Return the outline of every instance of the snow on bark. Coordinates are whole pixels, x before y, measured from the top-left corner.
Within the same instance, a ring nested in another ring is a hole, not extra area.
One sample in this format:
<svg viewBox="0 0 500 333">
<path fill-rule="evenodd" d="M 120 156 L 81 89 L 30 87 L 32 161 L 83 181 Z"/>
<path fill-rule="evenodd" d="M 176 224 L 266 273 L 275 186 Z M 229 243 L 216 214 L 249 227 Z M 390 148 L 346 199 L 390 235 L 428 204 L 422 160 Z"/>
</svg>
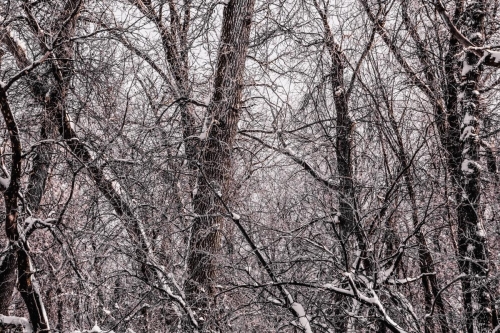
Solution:
<svg viewBox="0 0 500 333">
<path fill-rule="evenodd" d="M 500 63 L 500 51 L 488 51 L 490 55 L 490 57 L 494 62 L 495 63 Z"/>
<path fill-rule="evenodd" d="M 9 177 L 5 178 L 6 177 L 0 177 L 0 185 L 3 189 L 7 189 L 10 183 L 10 179 Z"/>
<path fill-rule="evenodd" d="M 306 316 L 306 315 L 305 311 L 303 307 L 300 303 L 296 302 L 292 303 L 291 307 L 299 319 L 300 326 L 301 325 L 306 333 L 312 333 L 312 330 L 310 326 L 309 320 Z"/>
</svg>

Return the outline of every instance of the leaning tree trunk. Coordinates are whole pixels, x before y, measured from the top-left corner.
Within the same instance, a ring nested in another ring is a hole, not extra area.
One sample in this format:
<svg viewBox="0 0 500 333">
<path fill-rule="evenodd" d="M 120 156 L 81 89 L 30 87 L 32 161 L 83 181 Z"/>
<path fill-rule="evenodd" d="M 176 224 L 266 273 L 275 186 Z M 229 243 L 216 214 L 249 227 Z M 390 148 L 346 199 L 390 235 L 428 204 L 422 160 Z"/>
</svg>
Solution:
<svg viewBox="0 0 500 333">
<path fill-rule="evenodd" d="M 54 51 L 55 57 L 66 64 L 65 78 L 62 84 L 53 84 L 32 72 L 27 75 L 26 80 L 35 99 L 45 109 L 41 120 L 40 135 L 41 140 L 52 139 L 56 137 L 57 130 L 53 120 L 58 108 L 62 108 L 65 101 L 71 75 L 73 44 L 70 40 L 74 33 L 79 12 L 83 3 L 77 0 L 71 0 L 66 3 L 64 10 L 55 22 L 57 26 L 53 29 L 59 31 L 59 40 L 63 44 Z M 53 153 L 53 146 L 49 143 L 41 143 L 35 147 L 32 171 L 31 171 L 25 196 L 25 201 L 31 214 L 36 214 L 45 190 Z M 0 313 L 7 313 L 11 300 L 16 281 L 14 277 L 16 268 L 12 253 L 15 249 L 9 248 L 0 264 Z M 4 28 L 0 41 L 13 56 L 20 70 L 32 65 L 23 47 L 13 38 L 8 30 Z M 33 21 L 29 21 L 34 31 L 37 24 Z M 42 35 L 41 40 L 45 42 Z"/>
<path fill-rule="evenodd" d="M 42 198 L 44 192 L 50 166 L 50 161 L 52 153 L 52 146 L 49 144 L 40 144 L 34 150 L 35 156 L 33 160 L 33 165 L 28 182 L 28 186 L 25 196 L 25 202 L 31 213 L 36 213 Z M 0 314 L 7 314 L 10 304 L 16 280 L 16 264 L 13 253 L 14 249 L 9 247 L 0 261 Z M 31 65 L 24 50 L 10 34 L 7 30 L 2 31 L 1 42 L 5 45 L 7 50 L 13 55 L 19 68 L 22 69 Z M 32 72 L 27 75 L 27 81 L 30 85 L 33 94 L 38 101 L 45 101 L 45 95 L 48 90 L 38 76 Z M 53 126 L 49 123 L 47 117 L 41 120 L 40 139 L 44 140 L 48 139 L 50 130 Z"/>
<path fill-rule="evenodd" d="M 186 283 L 187 298 L 206 315 L 214 294 L 218 267 L 216 258 L 221 248 L 221 230 L 223 226 L 223 215 L 224 211 L 222 201 L 228 201 L 228 191 L 231 181 L 231 153 L 240 115 L 242 84 L 250 32 L 253 9 L 255 0 L 230 0 L 224 10 L 222 32 L 218 55 L 217 69 L 215 74 L 214 91 L 208 110 L 209 122 L 205 139 L 200 146 L 199 175 L 197 181 L 198 189 L 193 199 L 194 212 L 196 216 L 192 229 L 191 247 L 188 261 L 189 277 Z"/>
<path fill-rule="evenodd" d="M 53 149 L 50 144 L 41 144 L 35 150 L 35 156 L 33 160 L 33 167 L 28 181 L 28 185 L 25 197 L 25 203 L 33 215 L 38 211 L 41 200 L 45 191 L 46 180 L 48 178 L 51 161 L 51 157 Z M 16 280 L 16 261 L 13 247 L 8 246 L 0 260 L 0 314 L 8 314 L 8 310 L 11 302 Z M 41 127 L 41 140 L 48 139 L 47 133 L 47 129 L 50 125 L 44 120 Z"/>
<path fill-rule="evenodd" d="M 35 279 L 27 241 L 19 230 L 18 211 L 19 207 L 18 202 L 22 172 L 22 148 L 19 130 L 9 105 L 5 89 L 1 86 L 0 91 L 0 107 L 4 120 L 9 131 L 10 140 L 12 152 L 12 162 L 9 187 L 4 191 L 4 198 L 6 213 L 6 221 L 5 228 L 10 247 L 13 249 L 13 255 L 17 262 L 17 271 L 18 289 L 26 305 L 29 315 L 30 320 L 35 332 L 48 332 L 50 329 L 44 305 L 39 293 Z"/>
</svg>

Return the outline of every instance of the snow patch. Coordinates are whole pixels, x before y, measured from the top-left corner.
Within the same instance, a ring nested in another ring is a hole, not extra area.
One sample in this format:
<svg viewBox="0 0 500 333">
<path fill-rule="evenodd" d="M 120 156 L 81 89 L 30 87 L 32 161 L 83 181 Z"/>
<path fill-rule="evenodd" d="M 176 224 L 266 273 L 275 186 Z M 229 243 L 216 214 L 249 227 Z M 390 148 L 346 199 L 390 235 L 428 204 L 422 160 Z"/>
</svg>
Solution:
<svg viewBox="0 0 500 333">
<path fill-rule="evenodd" d="M 304 329 L 306 333 L 312 333 L 312 330 L 310 326 L 309 321 L 306 315 L 305 311 L 303 307 L 300 303 L 294 302 L 291 306 L 294 311 L 299 318 L 299 322 L 300 324 Z"/>
<path fill-rule="evenodd" d="M 10 183 L 10 177 L 8 178 L 0 177 L 0 184 L 3 188 L 7 189 Z"/>
<path fill-rule="evenodd" d="M 486 203 L 485 209 L 483 215 L 485 220 L 488 221 L 492 219 L 493 217 L 493 211 L 491 205 L 487 204 Z"/>
<path fill-rule="evenodd" d="M 467 112 L 465 115 L 462 123 L 466 126 L 471 125 L 472 120 L 473 121 L 477 121 L 477 118 L 473 116 L 472 116 Z"/>
<path fill-rule="evenodd" d="M 474 32 L 476 33 L 471 33 L 468 37 L 468 39 L 472 41 L 472 40 L 477 39 L 482 39 L 483 37 L 483 35 L 479 32 Z"/>
<path fill-rule="evenodd" d="M 463 65 L 463 70 L 462 68 L 461 76 L 466 76 L 470 71 L 474 69 L 475 66 L 473 65 L 468 64 L 466 60 L 464 60 Z"/>
<path fill-rule="evenodd" d="M 461 167 L 461 171 L 465 174 L 470 174 L 474 173 L 475 170 L 480 170 L 482 169 L 480 165 L 476 162 L 468 159 L 464 159 L 462 162 Z"/>
<path fill-rule="evenodd" d="M 205 140 L 208 136 L 208 132 L 209 128 L 208 124 L 207 124 L 209 117 L 206 117 L 203 123 L 202 130 L 198 137 L 201 141 Z"/>
<path fill-rule="evenodd" d="M 73 121 L 71 117 L 68 113 L 64 114 L 66 115 L 66 120 L 70 126 L 70 128 L 74 131 L 76 131 L 76 125 L 74 121 Z"/>
<path fill-rule="evenodd" d="M 468 139 L 470 137 L 474 137 L 478 136 L 474 133 L 474 127 L 469 125 L 470 126 L 466 126 L 462 132 L 460 137 L 460 141 L 464 141 Z"/>
<path fill-rule="evenodd" d="M 93 333 L 99 333 L 103 332 L 97 324 L 95 324 L 93 328 L 92 328 L 90 332 Z"/>
<path fill-rule="evenodd" d="M 392 273 L 393 271 L 393 267 L 391 266 L 390 268 L 386 270 L 380 271 L 377 274 L 377 283 L 380 284 L 384 283 L 389 277 Z"/>
<path fill-rule="evenodd" d="M 473 173 L 474 171 L 473 169 L 469 167 L 469 164 L 470 160 L 466 159 L 463 160 L 461 166 L 461 171 L 464 173 Z"/>
<path fill-rule="evenodd" d="M 23 317 L 9 316 L 1 315 L 0 313 L 0 322 L 1 322 L 6 325 L 9 325 L 22 326 L 23 330 L 23 333 L 32 333 L 33 329 L 31 324 L 27 319 Z"/>
<path fill-rule="evenodd" d="M 480 237 L 485 238 L 486 236 L 486 231 L 485 231 L 483 223 L 480 221 L 479 220 L 477 234 Z"/>
<path fill-rule="evenodd" d="M 496 63 L 500 63 L 500 51 L 489 51 L 491 58 Z"/>
<path fill-rule="evenodd" d="M 283 305 L 283 303 L 277 299 L 273 297 L 268 297 L 267 300 L 272 303 L 277 305 L 281 305 L 279 306 Z"/>
<path fill-rule="evenodd" d="M 197 195 L 198 191 L 198 183 L 197 180 L 193 188 L 192 192 L 192 196 L 193 198 Z"/>
</svg>

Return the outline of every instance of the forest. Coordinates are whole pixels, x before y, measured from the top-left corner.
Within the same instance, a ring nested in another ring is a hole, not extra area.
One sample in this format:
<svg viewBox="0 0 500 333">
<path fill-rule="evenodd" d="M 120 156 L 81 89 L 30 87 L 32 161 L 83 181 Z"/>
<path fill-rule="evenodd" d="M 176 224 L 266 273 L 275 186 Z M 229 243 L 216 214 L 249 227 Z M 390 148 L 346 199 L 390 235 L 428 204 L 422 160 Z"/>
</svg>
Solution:
<svg viewBox="0 0 500 333">
<path fill-rule="evenodd" d="M 1 0 L 0 9 L 0 216 L 0 313 L 0 332 L 49 333 L 229 332 L 380 333 L 500 333 L 500 185 L 498 160 L 500 139 L 500 0 Z"/>
</svg>

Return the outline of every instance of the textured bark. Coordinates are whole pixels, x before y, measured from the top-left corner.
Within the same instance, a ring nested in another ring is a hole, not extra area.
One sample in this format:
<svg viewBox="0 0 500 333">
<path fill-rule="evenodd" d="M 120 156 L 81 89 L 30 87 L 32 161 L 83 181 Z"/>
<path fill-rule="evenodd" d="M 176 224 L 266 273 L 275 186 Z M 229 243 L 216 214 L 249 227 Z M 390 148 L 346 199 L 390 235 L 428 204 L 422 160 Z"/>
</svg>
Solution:
<svg viewBox="0 0 500 333">
<path fill-rule="evenodd" d="M 32 170 L 30 174 L 27 189 L 25 196 L 26 202 L 32 214 L 36 214 L 42 199 L 44 192 L 45 194 L 46 182 L 48 177 L 51 164 L 51 160 L 53 153 L 53 147 L 49 144 L 41 144 L 35 148 L 35 155 L 33 159 L 33 163 Z M 52 124 L 47 121 L 47 119 L 43 119 L 40 131 L 40 140 L 46 140 L 55 136 L 49 134 L 53 128 Z"/>
<path fill-rule="evenodd" d="M 56 21 L 57 25 L 56 29 L 60 32 L 58 40 L 62 45 L 53 52 L 55 56 L 65 69 L 64 74 L 64 80 L 59 84 L 54 84 L 41 78 L 34 72 L 27 74 L 27 81 L 35 100 L 44 107 L 44 113 L 41 121 L 40 140 L 53 139 L 57 136 L 54 122 L 54 118 L 58 108 L 62 108 L 65 100 L 71 77 L 72 67 L 73 43 L 68 41 L 74 34 L 76 23 L 82 2 L 75 0 L 71 0 L 66 3 L 64 10 Z M 35 155 L 32 170 L 29 177 L 25 200 L 27 207 L 32 215 L 37 212 L 44 193 L 51 163 L 51 157 L 53 153 L 53 148 L 51 144 L 41 143 L 34 150 Z M 15 285 L 15 279 L 9 278 L 15 275 L 16 265 L 12 261 L 13 256 L 8 254 L 9 260 L 1 263 L 6 268 L 0 271 L 0 281 L 4 281 L 0 286 L 0 294 L 6 297 L 0 297 L 0 313 L 7 313 Z M 5 28 L 1 33 L 1 41 L 6 47 L 9 52 L 13 55 L 20 70 L 31 65 L 25 51 Z M 7 262 L 12 263 L 7 266 Z M 64 21 L 65 25 L 61 26 Z"/>
<path fill-rule="evenodd" d="M 458 223 L 458 237 L 459 269 L 465 276 L 462 280 L 462 290 L 467 332 L 490 332 L 492 328 L 492 309 L 494 309 L 490 292 L 487 286 L 487 281 L 489 270 L 488 254 L 485 231 L 480 217 L 481 189 L 481 169 L 478 163 L 480 159 L 480 121 L 483 117 L 483 111 L 479 89 L 480 80 L 483 69 L 483 65 L 479 63 L 479 56 L 468 50 L 463 61 L 461 88 L 462 99 L 460 103 L 462 120 L 460 140 L 462 144 L 461 169 L 461 187 L 462 191 L 457 209 Z M 485 1 L 470 2 L 465 11 L 465 23 L 462 29 L 466 35 L 475 37 L 472 41 L 477 45 L 483 45 L 485 33 L 484 28 L 484 20 L 487 9 Z"/>
<path fill-rule="evenodd" d="M 242 86 L 242 82 L 249 39 L 254 0 L 230 0 L 224 10 L 222 31 L 214 84 L 214 91 L 208 110 L 210 122 L 207 129 L 208 133 L 206 140 L 201 144 L 200 170 L 197 182 L 198 189 L 193 201 L 194 211 L 197 215 L 192 228 L 191 248 L 188 260 L 189 277 L 186 283 L 186 292 L 191 302 L 206 311 L 215 292 L 215 284 L 217 277 L 217 262 L 216 258 L 221 248 L 221 230 L 223 226 L 223 216 L 224 210 L 221 204 L 221 200 L 228 201 L 228 190 L 231 180 L 231 153 L 240 115 Z"/>
<path fill-rule="evenodd" d="M 461 155 L 460 132 L 460 116 L 458 108 L 458 98 L 460 86 L 460 70 L 457 59 L 459 54 L 462 50 L 461 46 L 455 37 L 451 36 L 448 45 L 448 51 L 445 56 L 444 71 L 445 78 L 442 83 L 443 95 L 446 107 L 446 127 L 440 130 L 440 139 L 447 153 L 447 165 L 453 187 L 456 189 L 460 186 L 460 167 Z M 454 24 L 459 28 L 460 18 L 464 9 L 464 0 L 458 0 L 456 4 L 454 16 Z M 460 191 L 456 190 L 455 194 L 458 203 L 460 200 Z"/>
<path fill-rule="evenodd" d="M 9 241 L 9 245 L 14 249 L 14 255 L 17 261 L 17 269 L 18 289 L 26 305 L 29 315 L 30 320 L 36 332 L 48 332 L 50 329 L 43 302 L 42 302 L 35 279 L 27 242 L 20 236 L 18 221 L 18 200 L 20 188 L 20 179 L 22 175 L 22 148 L 17 125 L 10 109 L 5 90 L 1 87 L 0 92 L 0 108 L 7 127 L 9 130 L 12 153 L 12 164 L 10 178 L 10 184 L 4 193 L 4 197 L 6 212 L 6 234 Z"/>
<path fill-rule="evenodd" d="M 489 331 L 492 317 L 496 318 L 495 310 L 491 303 L 491 297 L 486 285 L 488 267 L 486 242 L 478 213 L 480 209 L 480 170 L 477 163 L 479 159 L 479 120 L 481 116 L 480 98 L 478 86 L 482 65 L 476 67 L 479 57 L 475 50 L 467 52 L 465 62 L 471 66 L 476 66 L 464 77 L 460 77 L 461 69 L 457 61 L 458 55 L 463 49 L 464 44 L 458 39 L 463 35 L 451 32 L 444 64 L 444 78 L 441 83 L 442 97 L 430 91 L 429 87 L 437 90 L 436 76 L 431 70 L 425 49 L 417 34 L 408 23 L 409 19 L 403 7 L 403 18 L 406 22 L 410 33 L 417 45 L 417 54 L 423 66 L 427 84 L 423 84 L 412 74 L 418 86 L 430 99 L 434 104 L 436 122 L 441 142 L 447 154 L 447 167 L 457 202 L 459 270 L 467 276 L 462 279 L 462 297 L 465 311 L 466 331 L 472 333 L 475 327 L 479 332 Z M 464 11 L 465 1 L 459 0 L 455 2 L 455 12 L 452 20 L 446 14 L 447 24 L 457 31 L 462 30 L 470 37 L 479 32 L 482 37 L 471 41 L 477 46 L 483 45 L 485 5 L 485 1 L 473 2 Z M 408 73 L 413 73 L 402 58 L 398 59 L 398 50 L 391 46 L 391 41 L 382 35 L 391 50 Z M 468 113 L 470 124 L 460 123 Z M 462 172 L 464 162 L 471 172 Z M 444 8 L 438 3 L 438 11 L 443 15 Z M 466 131 L 471 131 L 472 135 L 462 142 L 466 135 Z M 463 95 L 463 100 L 459 102 L 459 93 Z M 478 312 L 474 313 L 475 304 L 477 304 Z"/>
</svg>

